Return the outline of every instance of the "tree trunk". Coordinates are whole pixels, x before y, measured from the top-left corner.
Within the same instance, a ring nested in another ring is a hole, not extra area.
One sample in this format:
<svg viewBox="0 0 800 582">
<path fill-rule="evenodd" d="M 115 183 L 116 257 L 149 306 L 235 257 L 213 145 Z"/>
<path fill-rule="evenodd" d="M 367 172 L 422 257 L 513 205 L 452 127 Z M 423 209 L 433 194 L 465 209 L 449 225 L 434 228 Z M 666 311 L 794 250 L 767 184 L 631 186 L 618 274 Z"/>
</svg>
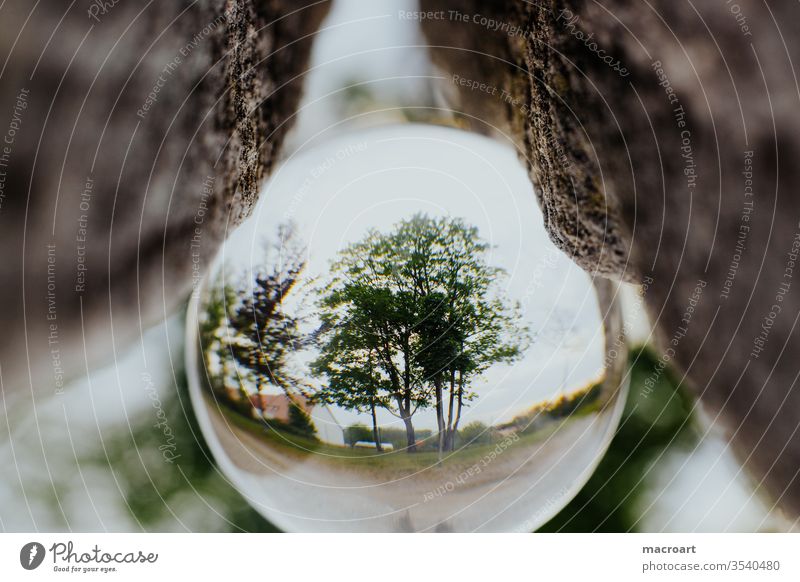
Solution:
<svg viewBox="0 0 800 582">
<path fill-rule="evenodd" d="M 438 432 L 438 449 L 440 456 L 445 446 L 445 428 L 443 404 L 443 387 L 440 379 L 434 380 L 436 404 L 436 408 Z"/>
<path fill-rule="evenodd" d="M 373 436 L 376 447 L 376 452 L 383 452 L 379 431 L 377 423 L 376 410 L 374 399 L 371 402 L 371 412 L 373 427 Z"/>
<path fill-rule="evenodd" d="M 445 445 L 445 450 L 453 450 L 454 446 L 454 433 L 453 416 L 455 392 L 455 371 L 451 371 L 448 412 Z"/>
<path fill-rule="evenodd" d="M 460 420 L 463 406 L 463 374 L 459 374 L 458 396 L 457 401 L 457 408 L 456 417 L 453 424 L 452 431 L 452 437 L 450 445 L 452 451 L 454 448 L 455 438 Z"/>
<path fill-rule="evenodd" d="M 410 407 L 408 409 L 404 403 L 404 398 L 397 394 L 396 399 L 400 416 L 404 423 L 406 431 L 407 441 L 407 453 L 417 452 L 415 431 L 411 420 Z"/>
<path fill-rule="evenodd" d="M 405 425 L 407 440 L 407 453 L 413 453 L 417 451 L 415 431 L 410 417 L 404 415 L 402 419 Z"/>
</svg>

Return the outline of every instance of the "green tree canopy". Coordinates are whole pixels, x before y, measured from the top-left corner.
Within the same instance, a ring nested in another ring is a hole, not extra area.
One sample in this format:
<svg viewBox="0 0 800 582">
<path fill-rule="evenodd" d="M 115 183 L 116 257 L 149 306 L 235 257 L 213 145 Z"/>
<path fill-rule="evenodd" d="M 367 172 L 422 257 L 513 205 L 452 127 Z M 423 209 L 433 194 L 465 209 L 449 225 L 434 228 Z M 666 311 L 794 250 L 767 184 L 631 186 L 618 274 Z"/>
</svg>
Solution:
<svg viewBox="0 0 800 582">
<path fill-rule="evenodd" d="M 315 335 L 321 352 L 311 369 L 326 376 L 329 383 L 317 391 L 316 399 L 348 408 L 371 411 L 376 435 L 375 408 L 384 408 L 399 417 L 405 425 L 409 451 L 417 450 L 412 418 L 419 409 L 436 408 L 439 450 L 452 447 L 463 407 L 475 396 L 470 386 L 494 363 L 515 361 L 528 344 L 528 329 L 520 325 L 519 306 L 509 303 L 498 284 L 505 271 L 487 264 L 491 247 L 479 237 L 478 230 L 459 219 L 418 214 L 397 224 L 388 234 L 373 230 L 362 240 L 344 249 L 332 266 L 332 278 L 320 292 L 318 305 L 322 324 Z"/>
</svg>

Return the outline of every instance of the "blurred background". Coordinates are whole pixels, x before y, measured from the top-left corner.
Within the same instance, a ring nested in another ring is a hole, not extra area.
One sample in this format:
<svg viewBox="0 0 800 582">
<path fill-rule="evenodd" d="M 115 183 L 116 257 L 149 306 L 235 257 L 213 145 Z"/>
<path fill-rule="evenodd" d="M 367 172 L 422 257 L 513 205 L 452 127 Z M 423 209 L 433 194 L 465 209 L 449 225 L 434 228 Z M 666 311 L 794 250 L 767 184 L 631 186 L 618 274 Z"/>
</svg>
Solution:
<svg viewBox="0 0 800 582">
<path fill-rule="evenodd" d="M 145 333 L 140 341 L 115 357 L 107 366 L 70 383 L 62 395 L 17 401 L 0 385 L 5 413 L 0 419 L 0 462 L 4 468 L 0 489 L 0 530 L 10 531 L 275 531 L 217 470 L 196 425 L 185 386 L 183 315 L 179 314 Z M 636 291 L 629 288 L 627 320 L 631 330 L 630 393 L 621 424 L 605 458 L 578 496 L 541 530 L 548 531 L 777 531 L 787 527 L 774 508 L 758 497 L 709 419 L 681 387 L 681 377 L 658 366 L 661 355 L 648 345 L 649 332 L 643 315 L 637 310 Z M 417 22 L 399 19 L 398 11 L 415 9 L 411 2 L 375 1 L 368 3 L 337 3 L 320 32 L 307 80 L 305 98 L 286 149 L 286 155 L 344 129 L 411 121 L 461 126 L 466 122 L 446 110 L 441 79 L 428 60 Z M 646 378 L 658 378 L 652 388 L 644 386 Z"/>
</svg>

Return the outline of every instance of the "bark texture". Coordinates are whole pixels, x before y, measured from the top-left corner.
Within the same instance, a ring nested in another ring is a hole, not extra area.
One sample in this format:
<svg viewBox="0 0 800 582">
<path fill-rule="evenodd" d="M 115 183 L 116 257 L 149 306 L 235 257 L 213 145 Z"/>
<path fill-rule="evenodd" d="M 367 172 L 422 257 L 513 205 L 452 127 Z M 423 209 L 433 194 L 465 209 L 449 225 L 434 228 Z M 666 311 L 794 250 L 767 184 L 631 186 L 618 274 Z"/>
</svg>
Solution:
<svg viewBox="0 0 800 582">
<path fill-rule="evenodd" d="M 729 3 L 706 0 L 683 4 L 670 1 L 582 0 L 488 3 L 473 1 L 422 0 L 423 10 L 444 11 L 443 18 L 426 20 L 423 25 L 438 65 L 448 74 L 487 84 L 480 89 L 450 77 L 447 89 L 475 129 L 504 135 L 515 143 L 531 172 L 552 239 L 590 273 L 646 283 L 645 301 L 656 326 L 665 360 L 683 373 L 712 416 L 726 428 L 740 459 L 752 470 L 755 483 L 794 515 L 800 514 L 800 389 L 796 384 L 798 374 L 800 287 L 796 265 L 800 212 L 797 193 L 800 182 L 800 96 L 794 63 L 800 62 L 800 41 L 789 29 L 800 17 L 799 5 L 788 0 L 765 4 L 747 0 L 738 1 L 736 14 Z"/>
<path fill-rule="evenodd" d="M 198 280 L 226 232 L 249 214 L 295 115 L 313 36 L 328 8 L 328 3 L 228 0 L 111 3 L 52 1 L 38 5 L 22 0 L 5 1 L 0 26 L 2 96 L 0 100 L 0 137 L 14 120 L 17 127 L 9 152 L 0 211 L 0 239 L 2 246 L 0 309 L 0 364 L 6 389 L 31 387 L 42 394 L 57 391 L 68 378 L 108 359 L 149 325 L 167 316 Z"/>
</svg>

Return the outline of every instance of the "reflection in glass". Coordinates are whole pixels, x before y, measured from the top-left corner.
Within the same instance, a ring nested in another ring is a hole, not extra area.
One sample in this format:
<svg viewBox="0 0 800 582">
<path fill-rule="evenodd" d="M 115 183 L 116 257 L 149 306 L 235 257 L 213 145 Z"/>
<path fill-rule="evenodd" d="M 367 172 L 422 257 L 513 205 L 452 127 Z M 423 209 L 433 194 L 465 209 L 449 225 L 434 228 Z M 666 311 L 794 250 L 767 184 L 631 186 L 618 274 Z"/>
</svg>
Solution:
<svg viewBox="0 0 800 582">
<path fill-rule="evenodd" d="M 296 155 L 274 174 L 253 217 L 230 237 L 189 310 L 189 377 L 200 424 L 221 468 L 252 504 L 280 527 L 296 531 L 523 531 L 534 529 L 560 509 L 587 479 L 616 427 L 624 392 L 619 385 L 625 355 L 612 285 L 593 281 L 548 241 L 528 178 L 513 152 L 487 139 L 444 128 L 408 126 L 373 130 L 337 138 Z"/>
</svg>

